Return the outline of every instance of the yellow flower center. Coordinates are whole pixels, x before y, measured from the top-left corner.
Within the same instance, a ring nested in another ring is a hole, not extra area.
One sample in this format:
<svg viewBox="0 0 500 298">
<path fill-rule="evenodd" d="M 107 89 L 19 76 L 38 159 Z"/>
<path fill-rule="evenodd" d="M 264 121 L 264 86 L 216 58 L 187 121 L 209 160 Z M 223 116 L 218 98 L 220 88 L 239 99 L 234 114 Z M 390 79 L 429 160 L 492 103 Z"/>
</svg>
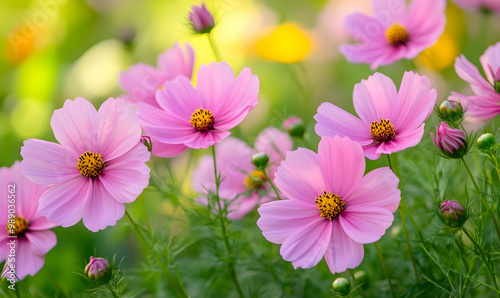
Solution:
<svg viewBox="0 0 500 298">
<path fill-rule="evenodd" d="M 388 119 L 381 119 L 380 122 L 376 121 L 372 121 L 370 126 L 372 139 L 379 142 L 386 142 L 392 139 L 396 136 L 395 129 Z"/>
<path fill-rule="evenodd" d="M 245 178 L 245 185 L 248 190 L 257 190 L 261 189 L 264 184 L 267 180 L 263 171 L 257 170 L 255 171 L 254 171 L 249 175 Z"/>
<path fill-rule="evenodd" d="M 193 113 L 190 121 L 195 129 L 196 129 L 203 132 L 212 129 L 214 129 L 214 116 L 210 111 L 206 110 L 199 108 L 201 109 L 198 109 Z"/>
<path fill-rule="evenodd" d="M 98 177 L 100 173 L 104 170 L 105 165 L 103 160 L 100 154 L 88 151 L 80 155 L 79 160 L 77 164 L 77 167 L 81 174 L 86 177 L 94 178 Z"/>
<path fill-rule="evenodd" d="M 338 195 L 324 191 L 318 198 L 314 200 L 317 205 L 320 212 L 320 216 L 332 220 L 338 217 L 345 208 L 345 202 Z"/>
<path fill-rule="evenodd" d="M 402 26 L 398 24 L 394 24 L 385 31 L 385 35 L 389 43 L 394 46 L 401 45 L 405 44 L 408 40 L 409 37 L 407 32 L 405 28 Z"/>
<path fill-rule="evenodd" d="M 29 223 L 24 217 L 15 217 L 14 221 L 16 222 L 12 223 L 7 222 L 6 228 L 9 236 L 22 236 L 28 229 L 30 224 Z"/>
</svg>

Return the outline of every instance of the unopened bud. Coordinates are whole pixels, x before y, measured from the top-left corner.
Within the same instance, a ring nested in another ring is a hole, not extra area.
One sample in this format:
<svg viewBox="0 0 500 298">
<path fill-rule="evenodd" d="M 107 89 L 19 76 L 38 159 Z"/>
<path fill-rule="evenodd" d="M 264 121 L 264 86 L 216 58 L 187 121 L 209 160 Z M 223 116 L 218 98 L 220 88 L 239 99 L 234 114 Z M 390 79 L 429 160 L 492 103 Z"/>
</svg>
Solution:
<svg viewBox="0 0 500 298">
<path fill-rule="evenodd" d="M 109 262 L 104 258 L 95 258 L 91 255 L 90 260 L 90 261 L 86 266 L 84 270 L 84 274 L 91 280 L 94 281 L 98 281 L 103 283 L 107 283 L 109 280 L 110 274 L 111 272 Z"/>
<path fill-rule="evenodd" d="M 496 141 L 494 135 L 490 133 L 484 133 L 486 134 L 482 134 L 477 140 L 477 144 L 479 148 L 480 149 L 484 151 L 491 151 L 495 149 Z"/>
<path fill-rule="evenodd" d="M 332 287 L 335 292 L 339 294 L 344 296 L 349 294 L 351 286 L 350 281 L 347 279 L 343 277 L 339 277 L 332 283 Z"/>
<path fill-rule="evenodd" d="M 269 162 L 269 158 L 267 154 L 263 153 L 257 153 L 252 156 L 252 162 L 257 168 L 261 168 L 265 167 L 268 163 Z"/>
<path fill-rule="evenodd" d="M 451 124 L 455 127 L 461 122 L 464 116 L 463 106 L 459 103 L 461 102 L 446 100 L 441 103 L 441 104 L 439 108 L 440 116 L 442 120 L 449 124 Z"/>
<path fill-rule="evenodd" d="M 440 206 L 440 208 L 444 222 L 449 226 L 453 228 L 460 227 L 466 221 L 467 215 L 465 210 L 459 202 L 452 200 L 445 200 Z"/>
<path fill-rule="evenodd" d="M 212 15 L 208 10 L 203 2 L 200 6 L 193 5 L 190 13 L 189 14 L 189 19 L 191 22 L 194 30 L 198 33 L 210 33 L 213 28 L 214 28 L 215 24 L 214 19 Z"/>
<path fill-rule="evenodd" d="M 288 118 L 283 122 L 283 126 L 286 131 L 291 135 L 289 136 L 295 137 L 302 138 L 304 134 L 305 130 L 305 126 L 301 118 L 294 116 L 289 118 Z"/>
<path fill-rule="evenodd" d="M 436 126 L 436 136 L 431 132 L 431 137 L 433 142 L 438 149 L 446 156 L 452 158 L 461 158 L 467 153 L 469 148 L 467 144 L 467 139 L 466 134 L 463 130 L 457 129 L 452 129 L 449 125 L 442 121 L 439 127 Z"/>
<path fill-rule="evenodd" d="M 141 136 L 140 141 L 147 147 L 149 152 L 153 151 L 152 150 L 152 146 L 153 146 L 151 138 L 148 136 Z"/>
</svg>

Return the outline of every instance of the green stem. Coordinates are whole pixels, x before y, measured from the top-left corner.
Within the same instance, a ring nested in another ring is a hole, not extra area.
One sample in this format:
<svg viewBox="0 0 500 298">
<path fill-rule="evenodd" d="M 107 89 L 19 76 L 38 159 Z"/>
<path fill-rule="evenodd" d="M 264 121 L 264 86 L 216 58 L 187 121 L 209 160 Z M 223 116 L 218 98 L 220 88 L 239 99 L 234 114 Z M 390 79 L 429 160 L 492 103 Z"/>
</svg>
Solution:
<svg viewBox="0 0 500 298">
<path fill-rule="evenodd" d="M 494 160 L 495 164 L 495 166 L 497 174 L 499 180 L 500 182 L 500 167 L 497 160 L 496 156 L 491 152 L 490 151 L 490 155 L 493 160 Z"/>
<path fill-rule="evenodd" d="M 45 266 L 43 268 L 45 274 L 50 280 L 53 284 L 57 290 L 62 296 L 63 297 L 67 297 L 66 293 L 64 291 L 58 284 L 56 280 L 52 275 L 48 269 L 47 270 Z"/>
<path fill-rule="evenodd" d="M 394 298 L 395 298 L 395 294 L 393 288 L 385 263 L 381 252 L 376 242 L 374 244 L 375 247 L 380 260 L 385 274 L 388 281 L 389 287 L 391 292 L 391 296 Z"/>
<path fill-rule="evenodd" d="M 479 255 L 488 272 L 489 273 L 494 285 L 497 292 L 500 292 L 500 289 L 498 284 L 498 280 L 495 273 L 492 268 L 490 263 L 486 256 L 486 254 L 482 248 L 475 240 L 470 234 L 467 229 L 463 228 L 462 230 L 464 233 L 470 240 L 479 252 Z"/>
<path fill-rule="evenodd" d="M 113 297 L 118 298 L 119 296 L 116 292 L 110 285 L 111 284 L 107 283 L 106 286 L 110 292 L 113 296 Z"/>
<path fill-rule="evenodd" d="M 217 62 L 221 62 L 222 60 L 222 58 L 219 50 L 216 45 L 215 41 L 214 41 L 212 33 L 208 33 L 207 36 L 209 40 L 210 45 L 215 57 Z"/>
<path fill-rule="evenodd" d="M 366 297 L 366 296 L 363 290 L 362 291 L 362 286 L 360 285 L 356 279 L 352 269 L 348 269 L 348 271 L 356 286 L 359 290 L 361 295 L 363 296 L 361 297 Z"/>
<path fill-rule="evenodd" d="M 149 220 L 148 215 L 146 204 L 144 198 L 144 197 L 141 198 L 142 204 L 144 209 L 146 222 L 150 236 L 152 244 L 153 247 L 154 245 L 154 237 L 150 224 Z"/>
<path fill-rule="evenodd" d="M 220 180 L 217 171 L 216 161 L 215 146 L 212 146 L 213 161 L 214 165 L 214 170 L 216 186 L 216 190 L 215 197 L 217 202 L 218 212 L 223 237 L 226 248 L 228 253 L 229 261 L 229 267 L 231 278 L 235 286 L 238 293 L 239 297 L 244 297 L 243 292 L 239 284 L 236 274 L 233 255 L 226 229 L 224 216 L 220 201 L 219 192 Z"/>
<path fill-rule="evenodd" d="M 275 193 L 277 197 L 277 199 L 281 200 L 281 198 L 278 191 L 275 187 L 272 181 L 269 177 L 264 168 L 263 171 L 263 172 L 267 180 L 271 186 Z"/>
<path fill-rule="evenodd" d="M 125 213 L 135 230 L 141 241 L 147 246 L 154 258 L 157 263 L 167 279 L 172 286 L 180 297 L 185 297 L 185 298 L 189 297 L 182 284 L 182 281 L 176 281 L 172 274 L 168 270 L 163 263 L 160 258 L 151 245 L 146 239 L 139 227 L 134 221 L 126 210 Z"/>
<path fill-rule="evenodd" d="M 465 167 L 472 181 L 477 193 L 478 193 L 480 197 L 483 204 L 490 214 L 497 234 L 497 237 L 500 241 L 500 228 L 499 230 L 498 224 L 492 210 L 484 197 L 481 192 L 470 169 L 465 161 L 465 160 L 462 156 L 461 160 Z"/>
<path fill-rule="evenodd" d="M 403 198 L 401 195 L 401 204 L 405 206 L 406 208 L 398 208 L 400 214 L 402 226 L 405 237 L 407 247 L 410 258 L 415 276 L 417 283 L 421 282 L 420 281 L 420 280 L 417 268 L 412 249 L 408 233 L 406 227 L 403 209 L 407 209 L 407 208 Z M 390 169 L 394 172 L 390 158 L 390 155 L 387 155 L 387 157 Z"/>
</svg>

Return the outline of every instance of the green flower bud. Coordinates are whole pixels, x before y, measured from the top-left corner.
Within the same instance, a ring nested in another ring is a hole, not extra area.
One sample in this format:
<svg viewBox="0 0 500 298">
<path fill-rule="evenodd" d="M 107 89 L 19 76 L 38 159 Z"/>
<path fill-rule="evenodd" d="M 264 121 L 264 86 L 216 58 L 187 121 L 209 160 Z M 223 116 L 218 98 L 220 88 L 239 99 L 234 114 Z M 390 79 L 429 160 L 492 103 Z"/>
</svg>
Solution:
<svg viewBox="0 0 500 298">
<path fill-rule="evenodd" d="M 291 135 L 289 136 L 295 137 L 302 138 L 305 132 L 305 126 L 301 118 L 294 116 L 289 118 L 288 118 L 283 122 L 283 126 L 286 131 Z"/>
<path fill-rule="evenodd" d="M 257 168 L 261 168 L 265 167 L 268 163 L 269 161 L 269 157 L 264 153 L 257 153 L 252 156 L 252 162 Z"/>
<path fill-rule="evenodd" d="M 152 146 L 153 146 L 151 138 L 148 136 L 141 136 L 140 141 L 147 147 L 149 152 L 153 151 L 152 150 Z"/>
<path fill-rule="evenodd" d="M 344 296 L 349 294 L 351 286 L 350 281 L 347 279 L 343 277 L 339 277 L 332 283 L 332 287 L 335 292 L 339 294 Z"/>
<path fill-rule="evenodd" d="M 450 227 L 455 228 L 459 227 L 463 225 L 467 218 L 467 213 L 460 203 L 456 201 L 452 200 L 445 200 L 440 206 L 440 208 L 444 222 Z"/>
<path fill-rule="evenodd" d="M 479 148 L 480 149 L 484 151 L 491 151 L 495 149 L 496 141 L 494 135 L 490 133 L 484 133 L 486 134 L 482 134 L 477 140 L 477 144 Z"/>
<path fill-rule="evenodd" d="M 456 127 L 462 120 L 464 116 L 464 113 L 462 105 L 459 102 L 446 100 L 441 103 L 441 104 L 439 108 L 439 114 L 443 121 L 449 124 L 453 127 Z"/>
</svg>

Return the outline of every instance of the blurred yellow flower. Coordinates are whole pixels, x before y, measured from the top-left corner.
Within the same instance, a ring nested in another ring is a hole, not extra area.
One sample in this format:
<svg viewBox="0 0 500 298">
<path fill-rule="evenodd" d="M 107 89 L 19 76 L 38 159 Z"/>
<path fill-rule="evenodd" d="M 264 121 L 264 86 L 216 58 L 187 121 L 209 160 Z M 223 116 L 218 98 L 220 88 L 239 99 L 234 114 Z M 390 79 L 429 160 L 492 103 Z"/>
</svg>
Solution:
<svg viewBox="0 0 500 298">
<path fill-rule="evenodd" d="M 456 39 L 452 35 L 445 32 L 440 38 L 436 44 L 422 52 L 417 59 L 417 63 L 422 64 L 429 68 L 433 70 L 442 70 L 451 66 L 454 64 L 455 59 L 459 54 L 459 45 Z"/>
<path fill-rule="evenodd" d="M 257 51 L 258 55 L 265 59 L 274 60 L 283 63 L 292 63 L 300 61 L 310 52 L 312 45 L 311 39 L 307 35 L 305 31 L 296 25 L 291 23 L 286 23 L 277 27 L 268 35 L 257 41 Z"/>
</svg>

